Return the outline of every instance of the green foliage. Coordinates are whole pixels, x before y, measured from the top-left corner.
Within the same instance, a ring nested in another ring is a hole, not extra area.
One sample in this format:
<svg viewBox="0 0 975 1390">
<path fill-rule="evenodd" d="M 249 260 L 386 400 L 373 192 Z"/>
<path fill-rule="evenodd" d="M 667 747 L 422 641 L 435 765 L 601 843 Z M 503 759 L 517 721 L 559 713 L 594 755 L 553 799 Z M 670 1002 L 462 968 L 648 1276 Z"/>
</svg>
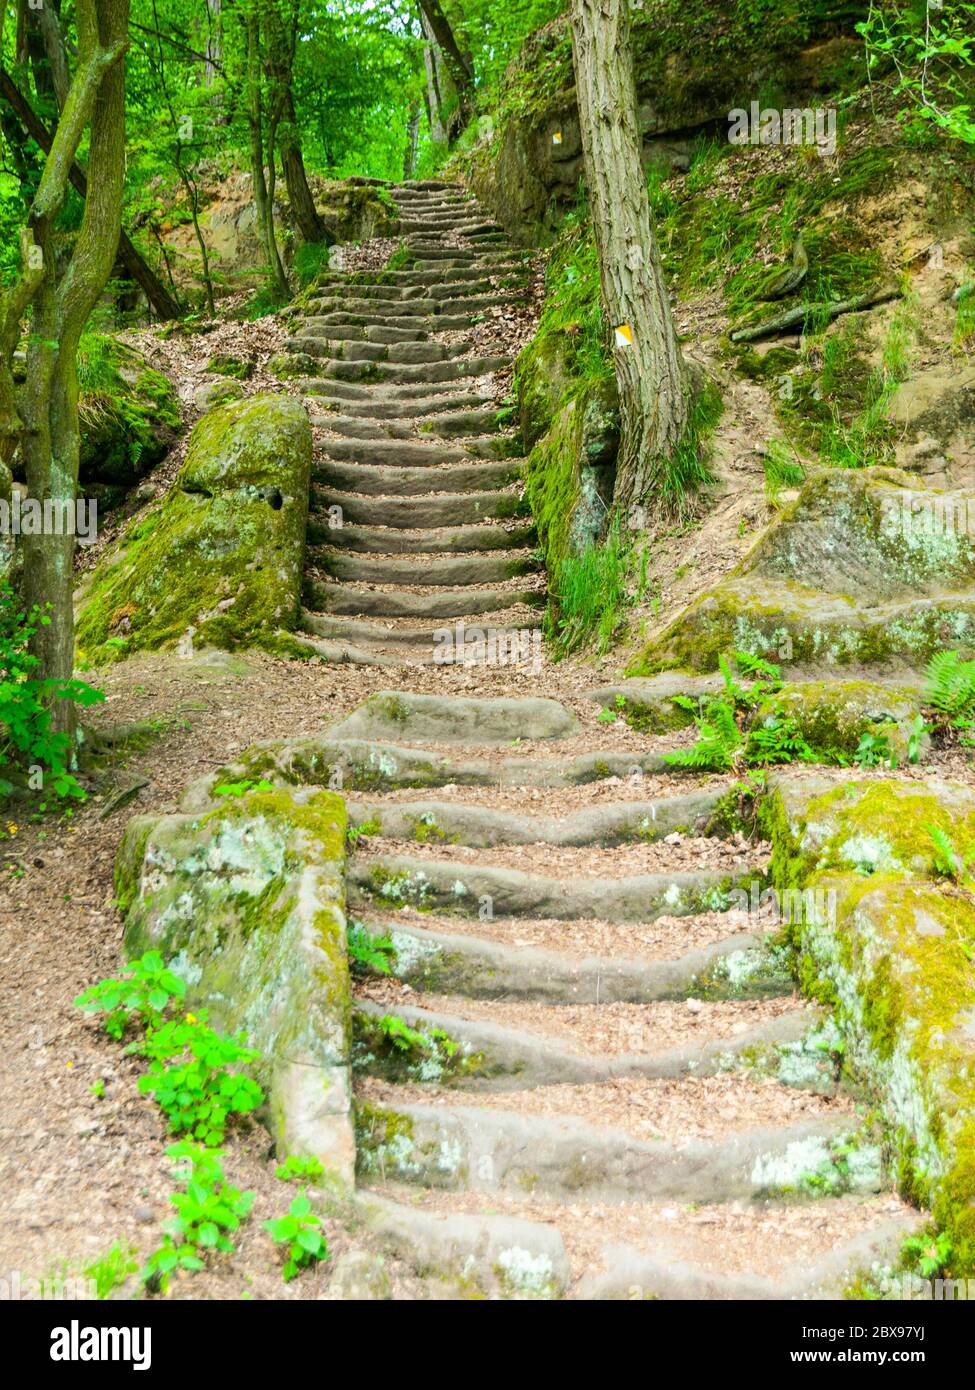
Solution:
<svg viewBox="0 0 975 1390">
<path fill-rule="evenodd" d="M 359 923 L 353 923 L 348 930 L 348 951 L 351 969 L 355 974 L 367 974 L 371 972 L 389 976 L 396 961 L 396 949 L 391 938 L 387 936 L 376 936 Z"/>
<path fill-rule="evenodd" d="M 922 1279 L 929 1280 L 943 1276 L 950 1268 L 954 1252 L 950 1233 L 928 1231 L 906 1238 L 901 1247 L 901 1261 L 907 1268 L 915 1270 Z"/>
<path fill-rule="evenodd" d="M 161 1025 L 164 1014 L 173 1002 L 181 1001 L 185 995 L 185 982 L 166 967 L 159 952 L 152 950 L 127 965 L 129 975 L 120 979 L 104 979 L 75 997 L 74 1004 L 87 1013 L 99 1012 L 105 1014 L 104 1027 L 108 1035 L 119 1041 L 133 1022 L 155 1029 Z"/>
<path fill-rule="evenodd" d="M 782 440 L 773 440 L 768 444 L 763 460 L 765 479 L 765 496 L 771 507 L 777 506 L 782 488 L 790 489 L 801 486 L 805 478 L 805 469 Z"/>
<path fill-rule="evenodd" d="M 317 1182 L 324 1176 L 325 1169 L 320 1160 L 313 1156 L 302 1156 L 291 1154 L 275 1170 L 275 1175 L 280 1181 Z"/>
<path fill-rule="evenodd" d="M 116 1243 L 106 1254 L 85 1267 L 84 1274 L 94 1283 L 96 1297 L 100 1300 L 108 1299 L 117 1288 L 121 1287 L 129 1276 L 137 1271 L 139 1267 L 132 1248 Z"/>
<path fill-rule="evenodd" d="M 386 1014 L 377 1021 L 377 1027 L 380 1034 L 398 1051 L 449 1061 L 457 1054 L 460 1045 L 443 1030 L 439 1028 L 421 1031 L 410 1026 L 399 1016 Z"/>
<path fill-rule="evenodd" d="M 926 828 L 935 848 L 934 867 L 937 873 L 960 885 L 968 887 L 973 883 L 972 869 L 975 864 L 975 844 L 964 850 L 957 849 L 950 836 L 943 829 L 929 824 Z"/>
<path fill-rule="evenodd" d="M 68 700 L 80 707 L 87 707 L 105 699 L 103 693 L 84 682 L 73 679 L 63 681 L 37 678 L 33 674 L 40 663 L 29 649 L 31 639 L 40 628 L 50 624 L 50 616 L 36 608 L 24 613 L 9 584 L 0 582 L 0 768 L 16 763 L 23 767 L 41 767 L 44 786 L 58 798 L 82 799 L 85 793 L 70 770 L 73 756 L 71 741 L 67 734 L 52 729 L 51 703 L 57 700 Z M 13 785 L 0 774 L 0 797 L 10 793 Z"/>
<path fill-rule="evenodd" d="M 930 660 L 925 672 L 924 698 L 926 703 L 940 715 L 949 720 L 954 721 L 970 716 L 975 712 L 975 660 L 962 660 L 957 650 L 946 650 L 936 653 Z"/>
<path fill-rule="evenodd" d="M 282 1272 L 285 1283 L 293 1280 L 305 1267 L 329 1257 L 327 1241 L 321 1230 L 321 1219 L 313 1210 L 311 1200 L 304 1190 L 291 1201 L 287 1216 L 266 1221 L 263 1228 L 271 1234 L 273 1241 L 286 1247 L 286 1257 Z"/>
<path fill-rule="evenodd" d="M 178 1270 L 198 1271 L 204 1268 L 207 1255 L 212 1252 L 232 1253 L 234 1247 L 231 1237 L 250 1213 L 254 1198 L 252 1192 L 242 1192 L 226 1182 L 222 1164 L 223 1152 L 187 1141 L 168 1147 L 166 1154 L 177 1162 L 177 1174 L 185 1184 L 185 1191 L 172 1193 L 169 1199 L 177 1214 L 159 1247 L 149 1257 L 139 1276 L 149 1288 L 165 1292 L 172 1274 Z"/>
<path fill-rule="evenodd" d="M 695 395 L 686 428 L 671 457 L 666 460 L 660 484 L 660 494 L 671 515 L 685 519 L 690 516 L 695 495 L 715 481 L 707 460 L 707 442 L 723 413 L 723 402 L 719 389 L 708 380 Z"/>
<path fill-rule="evenodd" d="M 907 101 L 897 115 L 908 132 L 921 137 L 937 131 L 949 139 L 975 146 L 975 120 L 972 115 L 975 90 L 971 74 L 975 63 L 975 5 L 969 3 L 921 4 L 900 0 L 888 0 L 887 4 L 871 5 L 868 19 L 855 27 L 864 37 L 870 67 L 879 69 L 892 64 L 897 75 L 896 93 Z"/>
<path fill-rule="evenodd" d="M 235 782 L 222 782 L 214 788 L 214 796 L 233 798 L 239 798 L 251 792 L 268 792 L 274 790 L 274 783 L 266 779 L 255 780 L 250 778 Z"/>
<path fill-rule="evenodd" d="M 629 546 L 623 541 L 620 524 L 614 520 L 603 543 L 592 544 L 579 555 L 567 553 L 561 565 L 558 598 L 557 628 L 554 634 L 555 655 L 563 656 L 592 641 L 598 655 L 607 651 L 623 622 L 627 596 L 626 584 L 630 565 Z"/>
<path fill-rule="evenodd" d="M 150 1059 L 149 1071 L 138 1080 L 139 1091 L 152 1094 L 168 1118 L 171 1133 L 187 1132 L 194 1139 L 212 1147 L 222 1143 L 230 1117 L 251 1113 L 263 1102 L 263 1091 L 254 1079 L 230 1068 L 246 1066 L 258 1059 L 260 1053 L 245 1046 L 242 1039 L 218 1033 L 207 1025 L 205 1012 L 170 1021 L 148 1031 L 139 1051 Z"/>
<path fill-rule="evenodd" d="M 855 763 L 861 767 L 868 768 L 883 765 L 894 769 L 897 760 L 886 734 L 864 731 L 860 738 L 857 748 L 853 756 Z"/>
</svg>

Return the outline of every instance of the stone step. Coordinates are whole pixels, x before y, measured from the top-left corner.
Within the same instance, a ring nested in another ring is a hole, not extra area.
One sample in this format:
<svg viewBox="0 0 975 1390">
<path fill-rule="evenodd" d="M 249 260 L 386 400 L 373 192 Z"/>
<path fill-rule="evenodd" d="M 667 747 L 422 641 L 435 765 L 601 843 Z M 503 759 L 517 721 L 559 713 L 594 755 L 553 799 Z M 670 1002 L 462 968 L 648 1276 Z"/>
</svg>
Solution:
<svg viewBox="0 0 975 1390">
<path fill-rule="evenodd" d="M 350 461 L 365 465 L 388 465 L 422 467 L 438 467 L 443 464 L 470 462 L 487 459 L 499 462 L 516 459 L 508 446 L 508 437 L 469 437 L 460 442 L 447 443 L 418 438 L 412 431 L 399 435 L 395 433 L 386 434 L 385 429 L 379 436 L 364 435 L 356 438 L 324 438 L 319 441 L 320 452 L 336 461 Z M 326 415 L 315 421 L 327 427 L 338 419 Z"/>
<path fill-rule="evenodd" d="M 314 332 L 287 339 L 283 345 L 285 351 L 329 359 L 342 358 L 346 360 L 381 361 L 403 364 L 416 364 L 437 362 L 464 355 L 469 349 L 469 343 L 450 345 L 431 342 L 408 342 L 389 344 L 344 338 L 325 332 Z"/>
<path fill-rule="evenodd" d="M 309 517 L 308 540 L 310 545 L 326 544 L 352 552 L 375 555 L 469 553 L 520 550 L 532 546 L 536 540 L 534 526 L 524 525 L 506 529 L 502 526 L 487 524 L 467 526 L 429 528 L 417 531 L 407 531 L 381 526 L 364 526 L 352 524 L 329 524 L 328 518 L 320 519 L 313 510 Z"/>
<path fill-rule="evenodd" d="M 561 846 L 612 846 L 635 841 L 652 843 L 678 831 L 685 835 L 705 834 L 729 788 L 722 786 L 653 801 L 632 801 L 596 806 L 557 818 L 537 814 L 521 815 L 509 811 L 439 800 L 418 800 L 414 802 L 349 802 L 348 810 L 351 823 L 381 826 L 374 833 L 400 840 L 435 839 L 472 847 L 545 844 Z"/>
<path fill-rule="evenodd" d="M 364 1224 L 390 1250 L 419 1273 L 436 1269 L 437 1295 L 507 1299 L 754 1301 L 841 1301 L 858 1271 L 896 1268 L 902 1243 L 921 1226 L 921 1215 L 884 1198 L 828 1198 L 808 1208 L 809 1220 L 797 1225 L 804 1212 L 788 1204 L 741 1204 L 729 1221 L 726 1207 L 643 1203 L 613 1208 L 617 1221 L 609 1221 L 606 1205 L 573 1201 L 571 1207 L 523 1195 L 492 1194 L 490 1214 L 483 1211 L 483 1199 L 455 1193 L 372 1183 L 358 1189 L 357 1200 Z M 762 1250 L 761 1271 L 755 1270 L 755 1250 Z M 840 1239 L 833 1234 L 837 1223 L 843 1228 Z"/>
<path fill-rule="evenodd" d="M 502 356 L 484 356 L 415 365 L 399 365 L 382 362 L 350 362 L 339 359 L 326 359 L 322 361 L 322 377 L 348 381 L 380 381 L 402 383 L 432 383 L 458 381 L 486 375 L 510 365 L 510 359 Z M 327 394 L 329 388 L 318 378 L 308 378 L 301 382 L 302 389 L 309 394 Z"/>
<path fill-rule="evenodd" d="M 325 458 L 314 461 L 312 474 L 314 481 L 329 487 L 366 495 L 390 497 L 418 497 L 423 494 L 440 493 L 481 493 L 487 490 L 503 488 L 520 478 L 520 469 L 516 463 L 502 462 L 477 462 L 453 464 L 440 467 L 401 467 L 388 465 L 365 467 Z"/>
<path fill-rule="evenodd" d="M 735 1074 L 747 1066 L 753 1080 L 771 1081 L 784 1107 L 802 1103 L 791 1085 L 775 1080 L 781 1057 L 812 1046 L 818 1015 L 807 1007 L 781 1007 L 782 1001 L 712 1001 L 708 1007 L 723 1010 L 722 1019 L 714 1023 L 707 1038 L 696 1027 L 679 1042 L 661 1032 L 657 1050 L 603 1052 L 584 1043 L 583 1023 L 574 1047 L 558 1018 L 571 1012 L 573 1017 L 592 1021 L 611 1007 L 604 1000 L 597 1006 L 478 1001 L 450 995 L 441 1009 L 413 1003 L 412 992 L 406 1000 L 375 1001 L 362 997 L 354 1003 L 355 1046 L 353 1064 L 358 1074 L 390 1084 L 382 1089 L 394 1105 L 402 1098 L 423 1101 L 422 1090 L 410 1084 L 428 1081 L 449 1092 L 524 1092 L 543 1087 L 598 1087 L 617 1080 L 667 1081 Z M 391 1013 L 428 1038 L 447 1037 L 454 1046 L 446 1059 L 406 1055 L 375 1026 Z M 685 1012 L 685 1003 L 672 1000 L 642 1001 L 613 1010 L 651 1020 L 658 1011 Z M 809 1093 L 809 1103 L 821 1109 L 837 1091 L 833 1080 L 827 1087 L 796 1088 Z M 514 1027 L 507 1020 L 512 1009 L 531 1018 L 531 1029 Z M 769 1017 L 755 1012 L 771 1003 L 780 1005 Z M 453 1094 L 436 1097 L 452 1105 Z M 530 1104 L 546 1097 L 525 1097 Z M 571 1113 L 572 1096 L 564 1107 Z"/>
<path fill-rule="evenodd" d="M 580 731 L 578 717 L 564 704 L 549 698 L 477 698 L 442 696 L 391 690 L 377 691 L 330 731 L 332 737 L 386 739 L 393 731 L 397 737 L 463 744 L 505 744 L 517 739 L 536 741 L 569 737 Z"/>
<path fill-rule="evenodd" d="M 416 990 L 464 995 L 476 999 L 519 999 L 557 1004 L 603 1004 L 706 997 L 715 999 L 776 996 L 791 989 L 791 980 L 767 949 L 767 938 L 759 932 L 738 932 L 689 950 L 675 960 L 640 959 L 636 941 L 629 958 L 592 956 L 576 959 L 553 950 L 493 940 L 489 936 L 458 932 L 449 919 L 431 921 L 428 914 L 403 917 L 358 915 L 355 919 L 358 926 L 377 939 L 391 941 L 396 951 L 390 973 Z"/>
<path fill-rule="evenodd" d="M 461 1191 L 525 1193 L 576 1202 L 584 1198 L 608 1204 L 652 1200 L 682 1203 L 752 1201 L 778 1194 L 785 1184 L 775 1177 L 800 1174 L 814 1156 L 825 1165 L 851 1134 L 850 1117 L 820 1118 L 783 1127 L 740 1132 L 718 1141 L 691 1141 L 685 1144 L 641 1143 L 623 1132 L 599 1128 L 568 1117 L 553 1118 L 468 1106 L 433 1106 L 412 1103 L 386 1108 L 375 1105 L 356 1108 L 357 1168 L 360 1176 Z"/>
<path fill-rule="evenodd" d="M 472 490 L 454 495 L 392 496 L 388 494 L 376 496 L 354 494 L 357 473 L 347 472 L 344 477 L 351 491 L 340 491 L 333 488 L 315 488 L 312 495 L 315 505 L 324 509 L 339 507 L 345 521 L 364 526 L 401 528 L 410 531 L 422 526 L 442 527 L 474 525 L 483 520 L 503 520 L 517 516 L 522 505 L 520 498 L 511 492 Z"/>
<path fill-rule="evenodd" d="M 409 648 L 418 653 L 422 652 L 430 659 L 443 632 L 441 628 L 411 624 L 407 626 L 385 626 L 380 623 L 368 622 L 340 615 L 327 615 L 304 609 L 301 616 L 303 631 L 327 639 L 338 639 L 359 644 L 365 649 L 394 652 L 398 649 Z M 524 627 L 513 621 L 510 627 L 493 627 L 494 632 L 515 634 L 524 632 Z"/>
<path fill-rule="evenodd" d="M 339 313 L 352 322 L 387 323 L 398 327 L 415 325 L 439 330 L 455 326 L 469 326 L 470 318 L 486 309 L 523 303 L 524 295 L 493 292 L 445 300 L 430 298 L 399 299 L 392 297 L 370 299 L 366 296 L 332 294 L 324 295 L 311 306 L 316 317 Z"/>
<path fill-rule="evenodd" d="M 415 618 L 459 618 L 494 612 L 513 605 L 539 603 L 540 595 L 535 591 L 503 588 L 433 589 L 424 592 L 388 591 L 360 588 L 351 584 L 333 583 L 323 584 L 309 577 L 306 581 L 306 603 L 309 608 L 334 614 Z"/>
<path fill-rule="evenodd" d="M 725 910 L 734 903 L 733 890 L 747 891 L 757 876 L 753 870 L 732 874 L 713 869 L 610 877 L 561 879 L 538 873 L 482 864 L 399 854 L 354 857 L 348 868 L 350 903 L 388 907 L 391 902 L 404 903 L 427 910 L 440 909 L 464 915 L 477 915 L 481 902 L 490 900 L 495 915 L 572 920 L 598 918 L 612 922 L 651 922 L 659 917 Z"/>
<path fill-rule="evenodd" d="M 464 417 L 451 432 L 456 435 L 480 433 L 486 419 L 493 428 L 498 428 L 497 410 L 482 409 L 485 403 L 493 400 L 493 393 L 457 390 L 419 396 L 409 400 L 397 399 L 357 400 L 336 396 L 331 390 L 323 389 L 311 393 L 317 402 L 333 406 L 339 413 L 338 418 L 320 417 L 323 426 L 339 433 L 352 433 L 361 437 L 382 437 L 381 423 L 414 421 L 431 415 L 457 411 L 462 412 Z M 375 430 L 362 430 L 363 422 L 377 426 Z M 436 432 L 442 434 L 445 428 L 441 424 Z M 470 424 L 480 425 L 477 429 L 468 428 Z M 425 433 L 435 433 L 432 428 Z"/>
<path fill-rule="evenodd" d="M 453 305 L 448 306 L 452 311 L 425 315 L 393 313 L 380 307 L 367 305 L 365 301 L 359 301 L 360 306 L 328 304 L 309 317 L 309 323 L 312 319 L 325 324 L 351 324 L 361 327 L 380 327 L 415 330 L 417 338 L 425 337 L 429 332 L 468 331 L 480 315 L 456 312 Z"/>
<path fill-rule="evenodd" d="M 446 284 L 459 284 L 484 279 L 488 273 L 492 276 L 523 275 L 525 268 L 522 262 L 512 261 L 500 263 L 488 272 L 483 266 L 463 265 L 423 269 L 417 268 L 392 272 L 390 278 L 394 284 L 430 285 L 435 287 Z"/>
<path fill-rule="evenodd" d="M 404 585 L 453 586 L 493 584 L 536 572 L 539 566 L 531 554 L 498 552 L 480 556 L 440 556 L 433 554 L 418 554 L 415 558 L 403 559 L 382 554 L 348 553 L 330 546 L 314 545 L 309 549 L 309 558 L 318 569 L 338 580 L 383 585 Z"/>
<path fill-rule="evenodd" d="M 423 330 L 416 328 L 391 328 L 381 324 L 365 325 L 348 322 L 331 322 L 332 316 L 321 316 L 309 315 L 299 320 L 295 326 L 296 336 L 323 337 L 341 341 L 365 341 L 378 343 L 395 344 L 426 341 L 429 335 Z"/>
</svg>

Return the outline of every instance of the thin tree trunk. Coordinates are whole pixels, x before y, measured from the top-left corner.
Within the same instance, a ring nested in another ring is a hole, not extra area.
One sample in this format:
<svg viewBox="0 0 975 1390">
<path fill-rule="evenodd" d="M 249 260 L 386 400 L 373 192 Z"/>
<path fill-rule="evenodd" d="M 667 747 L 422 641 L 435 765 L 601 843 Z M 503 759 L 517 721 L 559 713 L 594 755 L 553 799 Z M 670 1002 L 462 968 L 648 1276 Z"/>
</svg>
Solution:
<svg viewBox="0 0 975 1390">
<path fill-rule="evenodd" d="M 81 333 L 113 267 L 118 245 L 125 166 L 125 78 L 123 57 L 127 41 L 129 0 L 77 0 L 78 64 L 32 209 L 29 226 L 41 255 L 41 276 L 33 301 L 33 330 L 29 344 L 22 444 L 29 494 L 42 501 L 49 499 L 67 515 L 74 510 L 80 443 L 76 355 Z M 65 527 L 62 535 L 24 536 L 24 583 L 26 604 L 46 608 L 51 621 L 36 632 L 31 644 L 45 678 L 64 681 L 72 677 L 74 660 L 73 573 L 74 533 Z M 82 220 L 67 267 L 59 278 L 51 228 L 63 202 L 77 145 L 85 128 L 89 127 L 89 169 L 91 184 Z M 52 706 L 52 727 L 61 732 L 73 732 L 74 705 L 63 698 Z"/>
<path fill-rule="evenodd" d="M 461 50 L 448 20 L 438 0 L 417 0 L 423 16 L 443 56 L 457 95 L 459 110 L 458 132 L 467 124 L 473 110 L 475 91 L 475 78 L 473 65 L 469 56 Z"/>
<path fill-rule="evenodd" d="M 272 98 L 277 117 L 277 140 L 290 207 L 302 240 L 313 243 L 328 242 L 330 238 L 325 224 L 318 212 L 308 182 L 302 154 L 301 140 L 293 93 L 293 72 L 299 22 L 299 3 L 292 3 L 286 20 L 277 7 L 276 0 L 271 0 L 267 7 L 268 41 L 267 65 L 272 84 Z"/>
<path fill-rule="evenodd" d="M 118 255 L 126 271 L 145 293 L 149 304 L 160 320 L 169 320 L 180 316 L 181 306 L 144 259 L 123 229 L 120 235 Z M 51 133 L 5 70 L 0 69 L 0 98 L 9 105 L 28 134 L 46 154 L 50 152 L 52 141 Z M 71 184 L 83 199 L 87 199 L 87 176 L 77 161 L 73 161 L 69 175 Z"/>
<path fill-rule="evenodd" d="M 439 51 L 425 13 L 421 11 L 421 23 L 425 38 L 424 51 L 424 62 L 426 74 L 426 102 L 431 141 L 435 144 L 445 144 L 448 137 L 443 116 L 443 98 L 441 90 L 439 66 Z"/>
<path fill-rule="evenodd" d="M 621 402 L 622 432 L 614 497 L 617 508 L 659 499 L 660 483 L 688 423 L 688 386 L 651 220 L 636 111 L 628 0 L 572 0 L 573 51 L 578 105 L 591 213 L 599 259 L 603 306 L 614 336 L 614 361 Z"/>
<path fill-rule="evenodd" d="M 264 117 L 261 85 L 262 61 L 260 38 L 260 19 L 255 5 L 247 15 L 248 124 L 250 132 L 251 162 L 257 225 L 264 247 L 269 276 L 278 295 L 285 299 L 289 297 L 290 291 L 278 251 L 273 219 L 273 205 L 270 200 L 265 170 Z"/>
<path fill-rule="evenodd" d="M 412 179 L 416 171 L 420 123 L 422 108 L 421 103 L 417 101 L 412 110 L 407 126 L 407 139 L 404 163 L 403 176 L 405 180 Z"/>
</svg>

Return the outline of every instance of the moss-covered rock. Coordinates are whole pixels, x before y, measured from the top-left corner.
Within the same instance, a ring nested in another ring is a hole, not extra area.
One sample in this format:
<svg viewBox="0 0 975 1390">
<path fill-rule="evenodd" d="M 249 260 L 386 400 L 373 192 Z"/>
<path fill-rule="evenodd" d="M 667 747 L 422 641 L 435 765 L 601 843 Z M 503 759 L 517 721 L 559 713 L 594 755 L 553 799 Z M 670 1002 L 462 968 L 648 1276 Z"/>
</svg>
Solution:
<svg viewBox="0 0 975 1390">
<path fill-rule="evenodd" d="M 287 650 L 289 641 L 280 635 L 295 626 L 298 617 L 306 531 L 312 434 L 305 409 L 292 397 L 263 395 L 224 406 L 201 419 L 193 431 L 189 451 L 172 488 L 162 502 L 136 520 L 94 570 L 82 592 L 78 628 L 78 648 L 83 659 L 99 664 L 138 649 L 171 646 L 190 631 L 198 641 L 225 648 L 254 645 Z"/>
<path fill-rule="evenodd" d="M 772 877 L 777 886 L 801 889 L 807 910 L 791 926 L 801 979 L 809 993 L 832 1004 L 845 1041 L 847 1066 L 872 1092 L 886 1121 L 904 1195 L 930 1208 L 949 1241 L 948 1272 L 955 1277 L 975 1274 L 975 919 L 972 893 L 947 886 L 934 875 L 929 825 L 944 830 L 963 851 L 975 843 L 975 798 L 969 788 L 947 784 L 876 782 L 835 785 L 779 778 L 759 813 L 774 846 Z"/>
<path fill-rule="evenodd" d="M 616 453 L 619 441 L 619 417 L 614 388 L 602 383 L 585 386 L 561 408 L 548 432 L 533 446 L 526 465 L 526 495 L 536 524 L 547 567 L 550 591 L 558 595 L 562 566 L 567 556 L 581 554 L 604 535 L 615 482 Z"/>
<path fill-rule="evenodd" d="M 271 1127 L 281 1153 L 315 1154 L 335 1177 L 351 1183 L 355 1160 L 350 1111 L 351 1008 L 347 958 L 344 886 L 345 810 L 343 799 L 330 791 L 246 790 L 201 815 L 139 816 L 128 823 L 116 863 L 116 888 L 126 916 L 125 943 L 131 957 L 156 948 L 187 984 L 187 1003 L 208 1008 L 213 1025 L 231 1033 L 243 1031 L 262 1057 L 254 1069 L 266 1089 Z"/>
<path fill-rule="evenodd" d="M 174 441 L 181 424 L 181 413 L 176 393 L 167 377 L 150 367 L 142 353 L 134 347 L 108 335 L 91 333 L 83 335 L 78 355 L 80 438 L 80 481 L 124 488 L 132 485 L 162 459 Z"/>
<path fill-rule="evenodd" d="M 844 666 L 922 665 L 934 651 L 949 646 L 971 647 L 975 641 L 975 548 L 967 522 L 970 508 L 975 509 L 975 492 L 919 488 L 908 475 L 892 469 L 874 468 L 859 470 L 827 470 L 815 474 L 761 536 L 727 581 L 701 596 L 654 638 L 632 663 L 628 673 L 637 677 L 674 668 L 695 671 L 715 670 L 720 653 L 737 650 L 787 663 Z"/>
<path fill-rule="evenodd" d="M 379 184 L 352 179 L 338 181 L 312 180 L 318 210 L 333 241 L 339 243 L 356 242 L 377 238 L 391 238 L 397 235 L 399 228 L 399 216 L 395 204 L 386 189 Z"/>
</svg>

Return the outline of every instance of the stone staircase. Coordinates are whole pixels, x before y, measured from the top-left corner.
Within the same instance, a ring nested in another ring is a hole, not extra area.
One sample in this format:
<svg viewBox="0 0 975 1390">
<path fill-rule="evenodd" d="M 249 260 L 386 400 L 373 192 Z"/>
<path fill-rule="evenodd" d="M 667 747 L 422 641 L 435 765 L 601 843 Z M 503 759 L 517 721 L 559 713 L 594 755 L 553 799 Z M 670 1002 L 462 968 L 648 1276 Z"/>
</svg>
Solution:
<svg viewBox="0 0 975 1390">
<path fill-rule="evenodd" d="M 500 425 L 491 374 L 511 364 L 508 357 L 480 354 L 468 335 L 487 310 L 523 299 L 527 273 L 523 254 L 511 247 L 501 230 L 458 188 L 431 181 L 391 189 L 400 210 L 406 255 L 402 268 L 369 275 L 326 277 L 306 319 L 287 347 L 320 361 L 319 374 L 303 382 L 316 432 L 303 626 L 310 641 L 326 659 L 376 665 L 431 663 L 436 630 L 469 618 L 500 633 L 533 627 L 543 595 L 531 524 L 521 516 L 519 440 Z"/>
<path fill-rule="evenodd" d="M 396 949 L 392 974 L 358 977 L 354 1059 L 360 1192 L 373 1225 L 405 1255 L 421 1248 L 442 1277 L 492 1297 L 816 1298 L 837 1296 L 858 1276 L 893 1259 L 917 1218 L 895 1196 L 865 1114 L 838 1084 L 838 1059 L 820 1011 L 796 998 L 776 925 L 751 894 L 763 881 L 764 847 L 726 828 L 727 787 L 715 778 L 675 779 L 659 751 L 627 754 L 592 747 L 591 712 L 548 699 L 466 698 L 383 691 L 329 732 L 327 757 L 344 764 L 353 851 L 346 876 L 352 929 Z"/>
<path fill-rule="evenodd" d="M 347 873 L 350 925 L 362 938 L 396 950 L 391 973 L 357 976 L 354 1061 L 361 1207 L 382 1238 L 443 1282 L 444 1293 L 494 1297 L 831 1298 L 875 1265 L 890 1262 L 918 1217 L 896 1197 L 865 1114 L 839 1084 L 835 1042 L 819 1011 L 796 997 L 779 927 L 759 906 L 766 849 L 728 821 L 729 785 L 715 777 L 675 774 L 662 755 L 667 743 L 597 719 L 606 691 L 573 692 L 543 658 L 529 679 L 481 657 L 461 672 L 437 661 L 438 633 L 458 622 L 496 635 L 537 630 L 544 589 L 520 497 L 518 439 L 499 425 L 492 374 L 508 365 L 504 357 L 479 354 L 470 338 L 479 315 L 523 292 L 525 262 L 463 191 L 439 182 L 396 186 L 409 263 L 374 276 L 328 277 L 289 350 L 316 358 L 320 371 L 303 383 L 317 427 L 304 614 L 305 639 L 328 661 L 379 667 L 372 696 L 324 738 L 288 753 L 288 781 L 306 764 L 312 781 L 330 767 L 347 794 L 353 850 Z"/>
</svg>

